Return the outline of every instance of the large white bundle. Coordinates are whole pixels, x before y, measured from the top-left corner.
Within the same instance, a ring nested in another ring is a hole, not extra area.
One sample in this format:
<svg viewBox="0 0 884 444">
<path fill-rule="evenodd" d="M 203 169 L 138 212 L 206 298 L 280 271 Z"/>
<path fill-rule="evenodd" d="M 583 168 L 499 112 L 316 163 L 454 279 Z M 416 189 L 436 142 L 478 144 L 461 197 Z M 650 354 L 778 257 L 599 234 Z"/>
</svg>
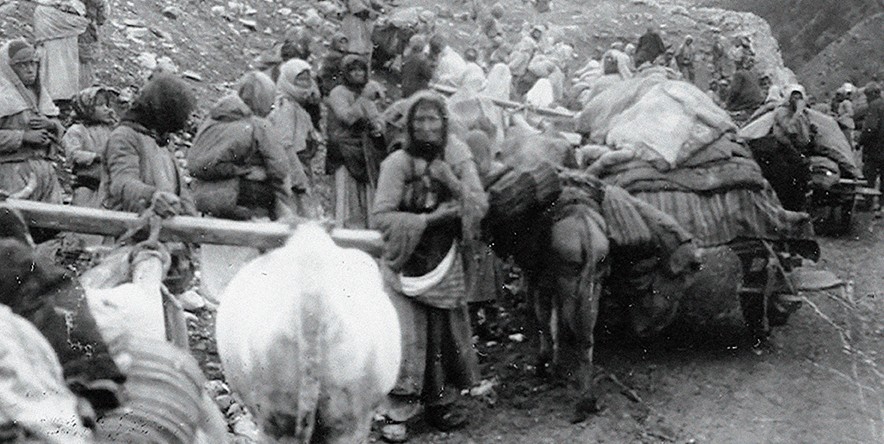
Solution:
<svg viewBox="0 0 884 444">
<path fill-rule="evenodd" d="M 41 333 L 28 321 L 12 313 L 6 305 L 0 305 L 0 379 L 0 424 L 14 423 L 32 433 L 34 442 L 57 443 L 80 443 L 91 442 L 92 433 L 83 426 L 77 410 L 77 398 L 67 387 L 63 380 L 62 369 L 54 351 Z"/>
<path fill-rule="evenodd" d="M 458 87 L 463 76 L 467 68 L 467 62 L 455 50 L 450 47 L 446 47 L 441 54 L 434 74 L 434 78 L 438 84 L 444 85 Z"/>
<path fill-rule="evenodd" d="M 314 423 L 322 421 L 324 442 L 362 442 L 368 436 L 372 413 L 395 383 L 401 359 L 399 322 L 394 308 L 384 290 L 380 271 L 373 259 L 361 250 L 339 248 L 324 230 L 313 224 L 300 226 L 284 246 L 258 257 L 240 270 L 227 286 L 217 313 L 216 334 L 219 354 L 228 383 L 254 412 L 264 432 L 276 438 L 295 438 L 296 442 L 311 442 Z"/>
<path fill-rule="evenodd" d="M 129 262 L 129 249 L 121 249 L 120 253 L 109 257 L 99 266 L 87 272 L 81 280 L 86 290 L 85 295 L 92 313 L 104 339 L 110 343 L 123 334 L 127 334 L 162 341 L 167 341 L 165 314 L 161 286 L 168 263 L 163 262 L 164 257 L 168 262 L 168 257 L 151 250 L 142 250 Z M 109 276 L 102 282 L 97 277 L 105 269 L 120 269 L 119 275 Z M 119 279 L 126 280 L 131 276 L 131 282 L 120 283 Z"/>
<path fill-rule="evenodd" d="M 528 92 L 526 95 L 526 102 L 531 105 L 537 107 L 549 107 L 554 101 L 554 90 L 551 81 L 547 78 L 540 78 Z"/>
<path fill-rule="evenodd" d="M 727 113 L 716 105 L 707 95 L 690 83 L 666 79 L 662 76 L 653 75 L 613 83 L 591 99 L 584 109 L 578 116 L 578 131 L 590 134 L 593 143 L 606 145 L 621 149 L 634 149 L 639 157 L 652 163 L 661 170 L 673 169 L 682 161 L 716 140 L 727 131 L 735 131 L 736 127 Z"/>
<path fill-rule="evenodd" d="M 487 76 L 487 82 L 483 94 L 488 97 L 503 100 L 510 100 L 510 91 L 512 83 L 512 75 L 508 65 L 502 63 L 498 63 L 491 68 Z"/>
</svg>

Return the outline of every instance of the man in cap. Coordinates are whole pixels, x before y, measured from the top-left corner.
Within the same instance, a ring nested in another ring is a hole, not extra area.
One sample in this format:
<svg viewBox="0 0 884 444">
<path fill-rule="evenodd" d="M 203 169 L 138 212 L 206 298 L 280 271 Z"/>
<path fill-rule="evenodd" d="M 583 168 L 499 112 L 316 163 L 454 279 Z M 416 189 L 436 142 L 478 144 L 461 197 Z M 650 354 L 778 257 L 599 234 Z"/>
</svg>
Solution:
<svg viewBox="0 0 884 444">
<path fill-rule="evenodd" d="M 858 140 L 863 149 L 863 174 L 873 187 L 877 179 L 882 179 L 878 189 L 884 191 L 884 99 L 881 95 L 881 88 L 877 82 L 869 82 L 864 89 L 868 104 L 868 110 L 864 120 L 862 132 Z M 877 218 L 881 217 L 881 205 L 878 197 L 874 208 Z"/>
<path fill-rule="evenodd" d="M 62 203 L 62 190 L 51 160 L 55 154 L 64 129 L 53 117 L 58 115 L 58 110 L 54 105 L 50 96 L 42 84 L 42 78 L 38 75 L 40 62 L 34 47 L 22 39 L 11 41 L 0 47 L 0 189 L 13 194 L 26 188 L 32 189 L 25 197 L 34 200 L 53 203 Z"/>
</svg>

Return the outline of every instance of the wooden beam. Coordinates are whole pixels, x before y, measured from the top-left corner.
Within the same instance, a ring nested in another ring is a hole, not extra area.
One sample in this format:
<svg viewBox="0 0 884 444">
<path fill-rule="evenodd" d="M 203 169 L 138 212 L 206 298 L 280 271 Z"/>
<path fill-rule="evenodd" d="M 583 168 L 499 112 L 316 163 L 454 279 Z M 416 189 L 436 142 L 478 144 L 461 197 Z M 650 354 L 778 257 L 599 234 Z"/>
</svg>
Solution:
<svg viewBox="0 0 884 444">
<path fill-rule="evenodd" d="M 476 97 L 490 100 L 496 105 L 501 107 L 515 109 L 515 108 L 526 107 L 526 109 L 530 109 L 538 114 L 552 117 L 569 118 L 573 118 L 576 114 L 569 110 L 562 111 L 564 110 L 542 107 L 532 108 L 523 103 L 508 100 L 504 100 L 482 95 Z M 431 84 L 430 87 L 435 90 L 442 93 L 451 95 L 457 92 L 457 88 L 449 86 L 437 84 Z"/>
<path fill-rule="evenodd" d="M 219 219 L 183 216 L 177 216 L 163 220 L 160 236 L 160 240 L 205 244 L 244 246 L 266 249 L 279 247 L 286 241 L 293 230 L 288 224 L 273 222 L 247 222 Z M 132 213 L 45 203 L 25 200 L 7 199 L 0 206 L 13 208 L 21 212 L 29 226 L 71 232 L 112 236 L 119 236 L 131 229 L 140 226 L 138 216 Z M 340 247 L 360 249 L 378 258 L 383 250 L 383 240 L 379 232 L 370 230 L 336 229 L 329 234 Z"/>
</svg>

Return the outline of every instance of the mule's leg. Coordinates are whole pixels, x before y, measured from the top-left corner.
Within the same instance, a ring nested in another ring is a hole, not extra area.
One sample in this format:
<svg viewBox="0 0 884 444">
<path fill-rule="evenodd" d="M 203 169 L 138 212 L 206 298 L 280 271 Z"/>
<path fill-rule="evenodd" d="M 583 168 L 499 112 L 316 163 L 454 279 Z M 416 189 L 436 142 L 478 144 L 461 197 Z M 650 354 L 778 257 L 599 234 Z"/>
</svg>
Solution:
<svg viewBox="0 0 884 444">
<path fill-rule="evenodd" d="M 594 368 L 593 363 L 594 341 L 594 329 L 598 313 L 599 299 L 601 292 L 601 283 L 598 276 L 591 276 L 588 291 L 583 291 L 579 313 L 580 317 L 579 333 L 582 337 L 579 342 L 580 350 L 577 373 L 580 392 L 580 396 L 575 407 L 574 415 L 571 419 L 574 424 L 584 421 L 592 414 L 597 413 L 600 409 L 595 393 L 593 379 Z"/>
<path fill-rule="evenodd" d="M 533 302 L 536 320 L 539 346 L 536 365 L 536 372 L 538 376 L 546 376 L 553 358 L 553 331 L 551 323 L 553 320 L 553 306 L 550 300 L 544 297 L 539 290 L 535 288 L 532 291 Z"/>
</svg>

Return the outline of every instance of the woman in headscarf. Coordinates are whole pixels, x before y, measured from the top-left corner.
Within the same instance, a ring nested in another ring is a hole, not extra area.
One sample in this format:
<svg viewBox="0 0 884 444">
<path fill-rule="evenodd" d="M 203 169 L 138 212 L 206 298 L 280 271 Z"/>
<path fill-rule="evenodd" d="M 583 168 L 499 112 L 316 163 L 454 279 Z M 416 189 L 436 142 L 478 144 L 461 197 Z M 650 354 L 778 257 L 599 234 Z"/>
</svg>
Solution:
<svg viewBox="0 0 884 444">
<path fill-rule="evenodd" d="M 90 87 L 80 92 L 74 99 L 72 105 L 75 113 L 74 118 L 76 122 L 68 130 L 62 140 L 67 160 L 71 166 L 74 177 L 72 205 L 99 208 L 103 199 L 99 192 L 102 176 L 102 170 L 107 142 L 117 120 L 112 104 L 118 94 L 114 90 L 103 87 Z"/>
<path fill-rule="evenodd" d="M 477 239 L 479 223 L 487 209 L 487 202 L 469 147 L 449 133 L 445 100 L 438 95 L 427 91 L 415 94 L 406 115 L 408 139 L 403 149 L 394 152 L 382 163 L 373 213 L 373 226 L 383 233 L 385 244 L 382 267 L 392 300 L 398 311 L 402 334 L 403 357 L 397 385 L 391 392 L 386 426 L 382 429 L 386 439 L 396 440 L 406 438 L 404 422 L 417 413 L 421 403 L 425 404 L 425 417 L 430 424 L 443 431 L 462 426 L 466 421 L 466 413 L 455 407 L 456 393 L 452 388 L 464 389 L 475 383 L 479 376 L 467 309 L 467 277 L 464 264 L 472 260 L 465 252 L 462 241 Z"/>
<path fill-rule="evenodd" d="M 329 110 L 327 131 L 328 137 L 328 150 L 326 160 L 326 172 L 335 174 L 335 219 L 338 226 L 349 228 L 368 228 L 370 207 L 374 197 L 379 165 L 385 153 L 385 145 L 383 141 L 383 127 L 380 111 L 367 90 L 368 76 L 367 61 L 360 56 L 348 55 L 342 61 L 344 83 L 333 89 L 326 100 Z"/>
<path fill-rule="evenodd" d="M 0 189 L 13 194 L 28 187 L 27 199 L 53 203 L 62 203 L 62 191 L 52 161 L 58 147 L 58 142 L 65 130 L 53 117 L 58 115 L 58 110 L 54 105 L 38 74 L 40 63 L 35 49 L 24 40 L 18 39 L 6 43 L 0 49 Z"/>
<path fill-rule="evenodd" d="M 319 69 L 318 80 L 319 89 L 322 96 L 326 97 L 334 87 L 338 86 L 341 82 L 341 62 L 344 56 L 348 54 L 348 39 L 346 35 L 342 33 L 337 33 L 332 38 L 329 49 L 322 61 Z"/>
<path fill-rule="evenodd" d="M 311 165 L 318 146 L 322 141 L 321 135 L 315 127 L 307 108 L 318 104 L 320 100 L 319 90 L 312 77 L 310 65 L 301 59 L 293 59 L 284 63 L 280 69 L 280 75 L 276 82 L 277 96 L 273 111 L 267 116 L 272 126 L 272 136 L 280 144 L 288 159 L 288 166 L 292 179 L 292 190 L 300 207 L 298 212 L 307 216 L 318 216 L 310 198 L 312 170 Z"/>
<path fill-rule="evenodd" d="M 197 209 L 212 216 L 243 220 L 259 217 L 275 218 L 290 214 L 292 192 L 289 161 L 279 142 L 270 136 L 270 123 L 264 118 L 270 113 L 276 94 L 276 85 L 265 74 L 254 71 L 243 76 L 237 84 L 235 93 L 225 96 L 216 103 L 199 129 L 187 154 L 188 165 L 195 180 L 193 186 Z"/>
</svg>

